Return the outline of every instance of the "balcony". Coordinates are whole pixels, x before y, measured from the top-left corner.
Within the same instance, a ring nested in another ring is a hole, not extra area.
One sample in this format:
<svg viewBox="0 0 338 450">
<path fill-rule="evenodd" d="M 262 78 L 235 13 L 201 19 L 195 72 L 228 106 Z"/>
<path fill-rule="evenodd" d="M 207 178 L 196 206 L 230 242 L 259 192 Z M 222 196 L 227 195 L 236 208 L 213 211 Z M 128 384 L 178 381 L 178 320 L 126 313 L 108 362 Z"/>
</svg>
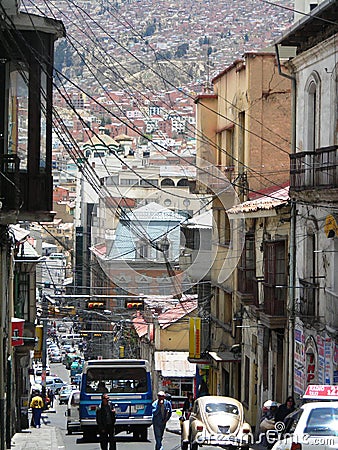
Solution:
<svg viewBox="0 0 338 450">
<path fill-rule="evenodd" d="M 257 294 L 258 290 L 257 285 L 257 281 L 254 276 L 255 275 L 254 270 L 249 269 L 245 269 L 240 267 L 238 270 L 238 295 L 243 305 L 253 305 L 258 306 L 258 296 Z"/>
<path fill-rule="evenodd" d="M 234 176 L 234 166 L 229 166 L 211 165 L 204 167 L 198 168 L 197 175 L 197 188 L 199 192 L 216 193 L 216 194 L 222 191 L 226 188 L 233 182 Z"/>
<path fill-rule="evenodd" d="M 325 189 L 331 189 L 338 188 L 338 145 L 321 148 L 314 151 L 307 151 L 290 155 L 290 165 L 291 163 L 290 176 L 291 190 L 295 191 Z"/>
<path fill-rule="evenodd" d="M 300 316 L 304 322 L 311 322 L 315 319 L 316 315 L 316 307 L 318 291 L 319 287 L 318 284 L 312 282 L 304 279 L 299 280 L 301 286 L 300 293 Z"/>
<path fill-rule="evenodd" d="M 338 315 L 333 312 L 336 310 L 336 306 L 338 303 L 338 293 L 327 290 L 326 290 L 325 294 L 326 298 L 326 302 L 325 323 L 334 329 L 338 330 Z"/>
<path fill-rule="evenodd" d="M 271 329 L 284 328 L 287 322 L 286 310 L 287 288 L 285 287 L 273 286 L 263 282 L 264 299 L 263 308 L 260 314 L 261 323 Z"/>
</svg>

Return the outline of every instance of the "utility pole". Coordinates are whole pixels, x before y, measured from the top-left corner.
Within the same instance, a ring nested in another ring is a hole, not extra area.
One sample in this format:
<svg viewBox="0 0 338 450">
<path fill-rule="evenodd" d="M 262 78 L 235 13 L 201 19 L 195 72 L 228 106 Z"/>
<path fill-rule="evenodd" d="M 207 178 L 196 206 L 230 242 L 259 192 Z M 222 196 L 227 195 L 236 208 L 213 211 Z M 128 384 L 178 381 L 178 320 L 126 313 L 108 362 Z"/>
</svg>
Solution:
<svg viewBox="0 0 338 450">
<path fill-rule="evenodd" d="M 41 378 L 42 384 L 41 382 L 42 388 L 42 396 L 45 401 L 46 395 L 46 379 L 47 357 L 47 347 L 46 343 L 47 339 L 47 333 L 48 311 L 48 307 L 46 295 L 42 294 L 42 319 L 41 317 L 43 327 L 42 340 L 42 374 Z"/>
</svg>

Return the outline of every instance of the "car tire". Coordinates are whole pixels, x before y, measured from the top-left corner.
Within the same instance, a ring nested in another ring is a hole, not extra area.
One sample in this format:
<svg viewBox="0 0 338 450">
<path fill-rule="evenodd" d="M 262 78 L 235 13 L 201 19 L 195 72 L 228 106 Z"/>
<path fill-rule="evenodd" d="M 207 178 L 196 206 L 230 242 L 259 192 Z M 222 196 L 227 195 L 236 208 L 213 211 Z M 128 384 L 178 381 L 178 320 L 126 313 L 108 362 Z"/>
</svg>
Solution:
<svg viewBox="0 0 338 450">
<path fill-rule="evenodd" d="M 67 427 L 67 431 L 68 435 L 72 435 L 72 430 L 68 428 Z"/>
<path fill-rule="evenodd" d="M 198 450 L 198 444 L 196 443 L 190 443 L 190 450 Z"/>
<path fill-rule="evenodd" d="M 181 450 L 188 450 L 188 442 L 184 441 L 184 443 L 182 440 L 181 445 Z"/>
</svg>

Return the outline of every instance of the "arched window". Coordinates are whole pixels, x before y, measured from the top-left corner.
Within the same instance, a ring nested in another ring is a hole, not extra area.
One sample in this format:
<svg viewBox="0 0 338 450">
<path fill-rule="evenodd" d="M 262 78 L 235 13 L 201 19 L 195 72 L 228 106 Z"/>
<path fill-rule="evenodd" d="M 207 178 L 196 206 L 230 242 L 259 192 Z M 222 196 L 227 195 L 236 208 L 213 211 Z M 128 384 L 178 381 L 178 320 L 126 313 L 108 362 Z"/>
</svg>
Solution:
<svg viewBox="0 0 338 450">
<path fill-rule="evenodd" d="M 189 186 L 189 183 L 187 179 L 180 179 L 177 184 L 177 186 Z"/>
<path fill-rule="evenodd" d="M 335 74 L 334 81 L 334 108 L 334 145 L 338 145 L 338 64 L 337 64 L 334 70 Z"/>
<path fill-rule="evenodd" d="M 161 186 L 175 186 L 175 184 L 173 180 L 169 178 L 164 178 L 161 182 Z"/>
<path fill-rule="evenodd" d="M 311 75 L 306 85 L 305 100 L 306 114 L 305 119 L 305 127 L 306 149 L 308 151 L 313 151 L 319 147 L 319 117 L 320 95 L 320 79 L 317 73 L 313 72 Z"/>
</svg>

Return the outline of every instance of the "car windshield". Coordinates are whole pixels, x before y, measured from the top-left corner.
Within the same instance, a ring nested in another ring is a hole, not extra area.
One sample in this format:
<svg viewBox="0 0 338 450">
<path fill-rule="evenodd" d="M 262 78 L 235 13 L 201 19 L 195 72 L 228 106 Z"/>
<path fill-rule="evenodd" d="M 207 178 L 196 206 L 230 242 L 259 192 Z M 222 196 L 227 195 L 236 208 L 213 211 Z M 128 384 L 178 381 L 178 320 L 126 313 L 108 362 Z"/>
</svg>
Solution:
<svg viewBox="0 0 338 450">
<path fill-rule="evenodd" d="M 239 413 L 238 407 L 236 405 L 227 403 L 207 403 L 205 407 L 206 414 L 207 413 L 214 413 L 218 412 L 229 413 L 234 415 L 238 415 Z"/>
<path fill-rule="evenodd" d="M 329 407 L 320 408 L 314 409 L 310 412 L 307 423 L 306 427 L 303 432 L 311 436 L 338 436 L 338 408 Z"/>
</svg>

